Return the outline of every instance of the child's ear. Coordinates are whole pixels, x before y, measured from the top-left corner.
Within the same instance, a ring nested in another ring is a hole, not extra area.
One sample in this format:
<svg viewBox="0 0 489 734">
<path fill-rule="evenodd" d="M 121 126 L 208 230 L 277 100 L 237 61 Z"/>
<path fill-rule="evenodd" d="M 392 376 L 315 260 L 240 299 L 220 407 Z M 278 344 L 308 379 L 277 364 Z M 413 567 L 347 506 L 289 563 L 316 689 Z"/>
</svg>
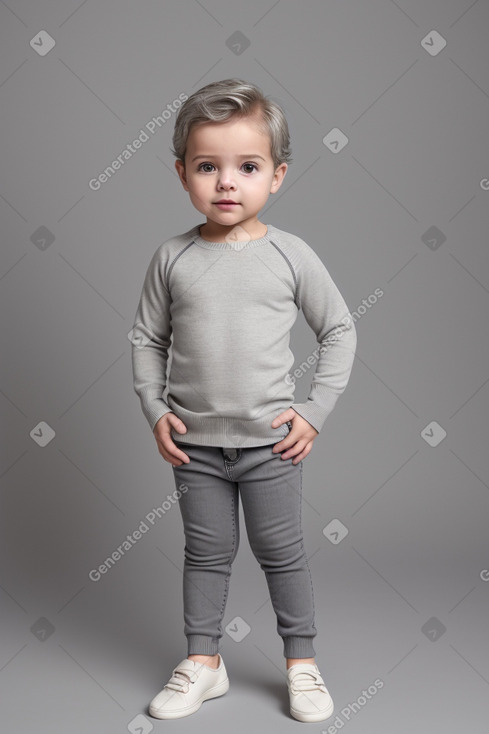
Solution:
<svg viewBox="0 0 489 734">
<path fill-rule="evenodd" d="M 185 167 L 181 160 L 176 160 L 175 163 L 175 167 L 176 169 L 183 186 L 186 191 L 188 191 L 188 187 L 186 177 Z"/>
<path fill-rule="evenodd" d="M 270 193 L 276 193 L 280 187 L 286 174 L 288 167 L 287 163 L 284 162 L 279 165 L 275 171 Z"/>
</svg>

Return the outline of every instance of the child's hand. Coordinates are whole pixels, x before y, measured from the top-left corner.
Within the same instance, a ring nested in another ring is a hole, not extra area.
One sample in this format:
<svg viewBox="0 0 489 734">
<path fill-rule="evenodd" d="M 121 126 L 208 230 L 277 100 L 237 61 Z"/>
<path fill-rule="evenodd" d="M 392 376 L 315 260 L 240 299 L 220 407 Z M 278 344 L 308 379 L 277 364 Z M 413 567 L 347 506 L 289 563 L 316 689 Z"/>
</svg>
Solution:
<svg viewBox="0 0 489 734">
<path fill-rule="evenodd" d="M 273 446 L 273 452 L 285 451 L 281 457 L 284 460 L 294 456 L 293 465 L 297 464 L 309 454 L 312 449 L 314 439 L 319 435 L 314 427 L 291 408 L 290 408 L 274 418 L 271 424 L 273 428 L 277 428 L 288 421 L 292 421 L 292 428 L 288 435 L 282 440 Z"/>
<path fill-rule="evenodd" d="M 176 445 L 173 441 L 171 435 L 171 427 L 173 427 L 177 433 L 185 433 L 187 429 L 182 420 L 178 418 L 176 414 L 172 412 L 168 412 L 158 420 L 153 430 L 154 435 L 157 443 L 159 452 L 163 458 L 174 466 L 179 466 L 183 463 L 190 463 L 189 457 L 180 449 Z"/>
</svg>

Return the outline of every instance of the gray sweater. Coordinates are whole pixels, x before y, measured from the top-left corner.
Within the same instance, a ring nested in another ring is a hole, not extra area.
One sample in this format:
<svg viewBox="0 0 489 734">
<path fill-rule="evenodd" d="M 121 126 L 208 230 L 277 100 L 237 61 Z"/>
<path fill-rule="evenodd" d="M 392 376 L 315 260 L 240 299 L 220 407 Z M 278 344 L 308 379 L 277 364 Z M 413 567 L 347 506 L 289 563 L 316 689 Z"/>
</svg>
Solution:
<svg viewBox="0 0 489 734">
<path fill-rule="evenodd" d="M 291 407 L 319 432 L 348 382 L 354 358 L 357 338 L 353 320 L 344 300 L 320 258 L 306 242 L 296 236 L 268 224 L 265 237 L 247 242 L 209 242 L 200 236 L 200 224 L 185 233 L 172 237 L 158 247 L 148 266 L 131 334 L 134 389 L 140 399 L 143 412 L 152 430 L 163 415 L 172 410 L 188 428 L 184 435 L 171 428 L 172 439 L 185 443 L 222 447 L 252 447 L 278 442 L 289 433 L 287 424 L 272 429 L 271 423 L 278 414 Z M 290 374 L 295 358 L 289 347 L 290 332 L 300 308 L 319 343 Z M 293 403 L 296 380 L 312 380 L 307 402 Z"/>
</svg>

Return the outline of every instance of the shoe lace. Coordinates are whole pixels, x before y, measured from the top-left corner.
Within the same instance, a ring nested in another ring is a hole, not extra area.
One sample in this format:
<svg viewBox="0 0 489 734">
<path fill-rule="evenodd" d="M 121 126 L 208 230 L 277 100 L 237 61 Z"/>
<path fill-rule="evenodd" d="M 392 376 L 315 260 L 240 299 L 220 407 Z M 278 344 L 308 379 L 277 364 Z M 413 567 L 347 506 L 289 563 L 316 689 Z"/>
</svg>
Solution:
<svg viewBox="0 0 489 734">
<path fill-rule="evenodd" d="M 308 691 L 320 690 L 327 693 L 327 690 L 323 678 L 319 673 L 311 671 L 300 671 L 294 675 L 291 681 L 291 689 L 293 693 L 296 693 Z"/>
</svg>

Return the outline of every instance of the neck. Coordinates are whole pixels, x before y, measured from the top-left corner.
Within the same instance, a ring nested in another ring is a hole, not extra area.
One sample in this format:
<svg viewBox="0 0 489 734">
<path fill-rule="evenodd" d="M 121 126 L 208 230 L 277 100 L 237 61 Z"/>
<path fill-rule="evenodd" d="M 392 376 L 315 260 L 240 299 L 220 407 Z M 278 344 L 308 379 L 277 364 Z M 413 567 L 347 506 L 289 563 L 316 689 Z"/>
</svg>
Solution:
<svg viewBox="0 0 489 734">
<path fill-rule="evenodd" d="M 250 222 L 241 223 L 227 226 L 217 224 L 208 220 L 206 224 L 202 225 L 199 229 L 201 238 L 214 242 L 225 242 L 230 234 L 233 233 L 233 241 L 245 241 L 249 239 L 258 239 L 266 235 L 267 231 L 267 226 L 257 220 Z"/>
</svg>

